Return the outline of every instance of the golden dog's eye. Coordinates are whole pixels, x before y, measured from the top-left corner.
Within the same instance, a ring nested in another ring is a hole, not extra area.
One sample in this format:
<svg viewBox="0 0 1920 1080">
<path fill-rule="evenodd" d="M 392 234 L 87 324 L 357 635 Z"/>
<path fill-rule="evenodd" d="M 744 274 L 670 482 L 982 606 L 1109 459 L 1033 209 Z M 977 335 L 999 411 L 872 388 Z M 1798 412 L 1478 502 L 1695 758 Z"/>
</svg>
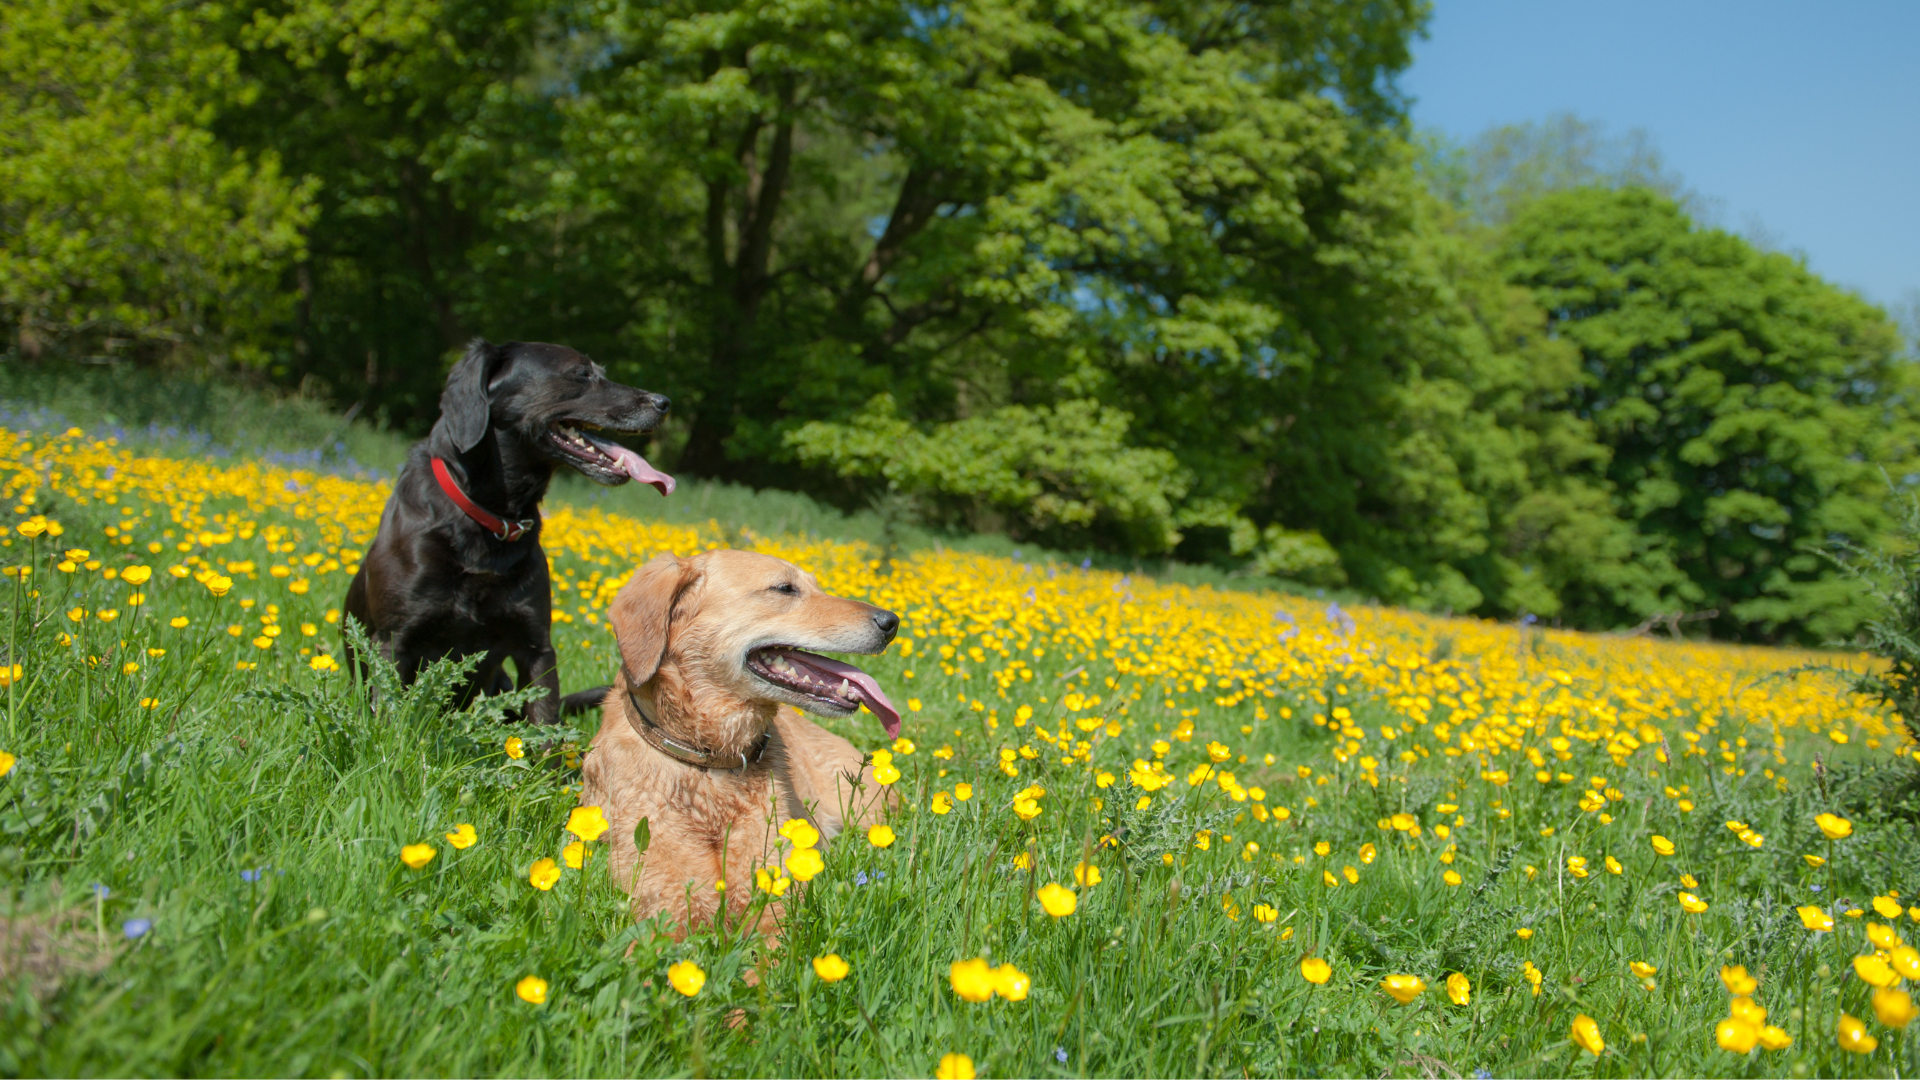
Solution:
<svg viewBox="0 0 1920 1080">
<path fill-rule="evenodd" d="M 799 591 L 796 586 L 788 582 L 783 582 L 772 586 L 771 591 L 777 592 L 789 595 L 798 595 Z"/>
</svg>

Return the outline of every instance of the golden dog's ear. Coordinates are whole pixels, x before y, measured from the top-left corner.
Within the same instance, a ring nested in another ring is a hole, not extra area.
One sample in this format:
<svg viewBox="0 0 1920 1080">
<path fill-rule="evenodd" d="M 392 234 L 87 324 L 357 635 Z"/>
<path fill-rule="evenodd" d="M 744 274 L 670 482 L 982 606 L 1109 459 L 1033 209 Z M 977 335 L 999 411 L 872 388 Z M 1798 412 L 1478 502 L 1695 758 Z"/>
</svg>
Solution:
<svg viewBox="0 0 1920 1080">
<path fill-rule="evenodd" d="M 617 595 L 608 612 L 630 688 L 644 685 L 655 675 L 668 647 L 671 623 L 684 596 L 700 575 L 691 562 L 663 552 L 639 569 Z"/>
</svg>

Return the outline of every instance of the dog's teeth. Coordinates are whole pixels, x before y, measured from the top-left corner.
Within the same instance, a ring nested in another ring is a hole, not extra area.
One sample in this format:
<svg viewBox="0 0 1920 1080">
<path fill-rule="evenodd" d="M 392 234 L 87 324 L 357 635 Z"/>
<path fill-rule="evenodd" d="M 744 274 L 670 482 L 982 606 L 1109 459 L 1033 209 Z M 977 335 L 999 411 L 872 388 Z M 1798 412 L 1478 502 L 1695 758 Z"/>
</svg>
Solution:
<svg viewBox="0 0 1920 1080">
<path fill-rule="evenodd" d="M 848 680 L 843 679 L 835 690 L 841 697 L 852 697 L 852 687 Z"/>
</svg>

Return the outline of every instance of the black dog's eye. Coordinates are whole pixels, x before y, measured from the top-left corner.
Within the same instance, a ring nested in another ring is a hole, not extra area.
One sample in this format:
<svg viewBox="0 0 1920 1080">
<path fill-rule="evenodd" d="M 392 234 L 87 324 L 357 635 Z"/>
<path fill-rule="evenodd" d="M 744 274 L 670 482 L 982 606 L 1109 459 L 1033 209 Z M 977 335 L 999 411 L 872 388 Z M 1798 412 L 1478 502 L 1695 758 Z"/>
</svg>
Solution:
<svg viewBox="0 0 1920 1080">
<path fill-rule="evenodd" d="M 771 587 L 771 591 L 777 592 L 788 595 L 798 595 L 799 591 L 796 586 L 791 583 L 783 582 Z"/>
</svg>

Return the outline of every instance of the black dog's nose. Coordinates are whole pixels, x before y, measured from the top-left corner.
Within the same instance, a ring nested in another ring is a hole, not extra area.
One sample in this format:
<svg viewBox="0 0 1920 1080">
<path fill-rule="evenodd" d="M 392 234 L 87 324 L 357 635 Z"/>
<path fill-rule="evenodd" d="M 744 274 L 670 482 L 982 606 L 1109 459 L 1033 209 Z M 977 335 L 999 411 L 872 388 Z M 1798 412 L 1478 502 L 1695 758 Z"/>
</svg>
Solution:
<svg viewBox="0 0 1920 1080">
<path fill-rule="evenodd" d="M 652 394 L 651 399 L 652 407 L 659 412 L 664 413 L 670 410 L 671 404 L 670 398 L 664 395 L 656 394 Z"/>
<path fill-rule="evenodd" d="M 897 629 L 900 621 L 897 615 L 889 611 L 883 610 L 876 610 L 871 617 L 873 622 L 880 631 L 889 636 L 893 635 Z"/>
</svg>

